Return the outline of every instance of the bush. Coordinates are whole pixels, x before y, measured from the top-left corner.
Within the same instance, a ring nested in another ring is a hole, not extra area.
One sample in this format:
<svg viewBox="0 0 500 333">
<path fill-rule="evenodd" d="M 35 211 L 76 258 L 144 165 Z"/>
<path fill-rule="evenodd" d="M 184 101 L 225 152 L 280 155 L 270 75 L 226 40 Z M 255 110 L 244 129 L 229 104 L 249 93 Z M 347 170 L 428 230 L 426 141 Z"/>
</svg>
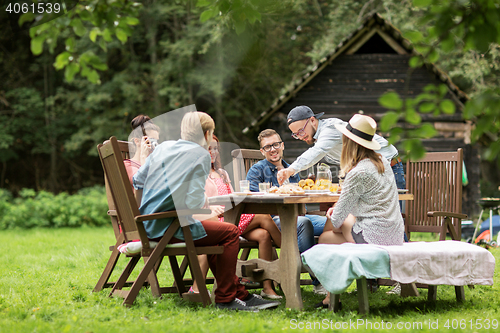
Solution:
<svg viewBox="0 0 500 333">
<path fill-rule="evenodd" d="M 49 228 L 91 226 L 101 226 L 109 223 L 109 218 L 107 214 L 108 207 L 106 197 L 105 188 L 100 186 L 90 188 L 86 188 L 81 190 L 75 194 L 71 195 L 64 192 L 55 195 L 49 192 L 43 191 L 36 192 L 31 189 L 24 189 L 19 193 L 19 197 L 15 198 L 7 191 L 0 189 L 0 229 L 25 228 L 44 227 Z"/>
</svg>

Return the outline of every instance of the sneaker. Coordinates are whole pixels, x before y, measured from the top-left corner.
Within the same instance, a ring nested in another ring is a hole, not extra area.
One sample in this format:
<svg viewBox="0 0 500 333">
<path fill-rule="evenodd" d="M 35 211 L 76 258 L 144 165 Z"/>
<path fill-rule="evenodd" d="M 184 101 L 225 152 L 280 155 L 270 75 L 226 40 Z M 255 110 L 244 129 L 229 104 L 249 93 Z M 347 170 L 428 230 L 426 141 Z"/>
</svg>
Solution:
<svg viewBox="0 0 500 333">
<path fill-rule="evenodd" d="M 320 295 L 327 295 L 328 293 L 328 291 L 320 284 L 318 285 L 314 285 L 313 288 L 314 293 Z"/>
<path fill-rule="evenodd" d="M 273 308 L 278 306 L 281 304 L 279 301 L 275 301 L 265 300 L 260 296 L 255 294 L 249 294 L 249 296 L 242 302 L 246 303 L 246 306 L 257 309 L 262 309 Z"/>
<path fill-rule="evenodd" d="M 392 286 L 393 288 L 393 289 L 385 293 L 390 294 L 401 295 L 401 286 L 399 282 L 397 282 Z"/>
<path fill-rule="evenodd" d="M 245 302 L 237 298 L 236 297 L 233 301 L 225 303 L 215 303 L 215 307 L 220 309 L 231 310 L 244 311 L 257 312 L 260 310 L 257 308 L 248 306 Z"/>
</svg>

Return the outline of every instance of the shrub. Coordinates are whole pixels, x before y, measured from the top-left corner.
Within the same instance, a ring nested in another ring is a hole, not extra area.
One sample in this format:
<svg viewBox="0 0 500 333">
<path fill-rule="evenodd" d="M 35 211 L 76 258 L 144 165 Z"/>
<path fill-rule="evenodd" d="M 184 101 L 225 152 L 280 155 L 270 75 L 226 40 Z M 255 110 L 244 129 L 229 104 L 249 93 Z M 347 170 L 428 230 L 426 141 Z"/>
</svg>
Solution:
<svg viewBox="0 0 500 333">
<path fill-rule="evenodd" d="M 63 192 L 56 195 L 52 193 L 44 191 L 35 192 L 33 189 L 24 189 L 19 193 L 19 197 L 15 198 L 8 192 L 4 190 L 0 190 L 0 229 L 45 227 L 49 228 L 89 226 L 99 226 L 109 224 L 109 218 L 106 213 L 108 208 L 106 199 L 105 188 L 100 186 L 90 188 L 85 188 L 73 195 Z"/>
</svg>

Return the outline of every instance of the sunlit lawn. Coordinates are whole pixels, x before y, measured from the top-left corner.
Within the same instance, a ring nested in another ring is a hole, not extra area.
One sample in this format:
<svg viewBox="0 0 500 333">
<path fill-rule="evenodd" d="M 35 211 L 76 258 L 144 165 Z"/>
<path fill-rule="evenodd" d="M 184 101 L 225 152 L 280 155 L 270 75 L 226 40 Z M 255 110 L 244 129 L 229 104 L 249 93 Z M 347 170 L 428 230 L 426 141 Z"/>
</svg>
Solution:
<svg viewBox="0 0 500 333">
<path fill-rule="evenodd" d="M 377 292 L 370 295 L 370 313 L 366 318 L 358 315 L 357 295 L 352 284 L 348 292 L 342 296 L 343 309 L 338 315 L 325 310 L 314 310 L 312 306 L 323 298 L 312 293 L 312 286 L 303 286 L 302 291 L 305 308 L 303 312 L 284 308 L 284 302 L 278 309 L 251 313 L 237 313 L 220 311 L 212 307 L 204 308 L 197 304 L 186 303 L 176 295 L 169 295 L 161 299 L 154 298 L 148 289 L 143 289 L 132 308 L 122 307 L 120 298 L 109 298 L 106 290 L 98 293 L 91 292 L 109 256 L 108 246 L 113 244 L 114 237 L 111 228 L 82 228 L 78 229 L 34 230 L 0 231 L 0 243 L 3 249 L 0 255 L 0 332 L 182 332 L 263 332 L 292 331 L 300 327 L 311 327 L 310 331 L 335 330 L 335 324 L 339 329 L 343 321 L 345 329 L 353 331 L 393 331 L 402 323 L 404 332 L 453 331 L 453 327 L 465 326 L 464 332 L 483 332 L 489 330 L 479 329 L 477 323 L 487 324 L 487 320 L 500 320 L 499 305 L 500 301 L 499 274 L 497 268 L 494 286 L 477 286 L 472 290 L 466 289 L 466 302 L 462 304 L 455 302 L 454 287 L 444 286 L 438 288 L 437 302 L 433 303 L 426 302 L 427 291 L 422 290 L 419 298 L 401 298 L 395 295 L 387 295 L 388 287 L 383 287 Z M 166 261 L 158 274 L 162 284 L 173 283 Z M 491 251 L 498 261 L 500 251 L 496 249 Z M 390 324 L 393 329 L 380 329 Z M 444 326 L 448 320 L 449 329 Z M 122 261 L 117 270 L 123 267 Z M 437 323 L 439 330 L 434 330 Z M 498 331 L 490 327 L 490 331 Z"/>
</svg>

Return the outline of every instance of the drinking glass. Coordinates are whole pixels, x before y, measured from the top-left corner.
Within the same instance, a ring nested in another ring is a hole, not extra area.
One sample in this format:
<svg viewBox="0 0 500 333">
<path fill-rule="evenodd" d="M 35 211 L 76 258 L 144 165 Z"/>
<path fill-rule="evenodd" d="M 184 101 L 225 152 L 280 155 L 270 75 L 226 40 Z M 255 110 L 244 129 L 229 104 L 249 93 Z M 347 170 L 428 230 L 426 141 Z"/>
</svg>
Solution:
<svg viewBox="0 0 500 333">
<path fill-rule="evenodd" d="M 249 185 L 250 187 L 250 184 L 248 180 L 240 180 L 239 184 L 240 186 L 240 192 L 250 192 Z"/>
<path fill-rule="evenodd" d="M 259 183 L 259 192 L 265 193 L 269 193 L 268 192 L 270 188 L 270 184 L 267 182 L 263 182 L 265 183 Z"/>
</svg>

